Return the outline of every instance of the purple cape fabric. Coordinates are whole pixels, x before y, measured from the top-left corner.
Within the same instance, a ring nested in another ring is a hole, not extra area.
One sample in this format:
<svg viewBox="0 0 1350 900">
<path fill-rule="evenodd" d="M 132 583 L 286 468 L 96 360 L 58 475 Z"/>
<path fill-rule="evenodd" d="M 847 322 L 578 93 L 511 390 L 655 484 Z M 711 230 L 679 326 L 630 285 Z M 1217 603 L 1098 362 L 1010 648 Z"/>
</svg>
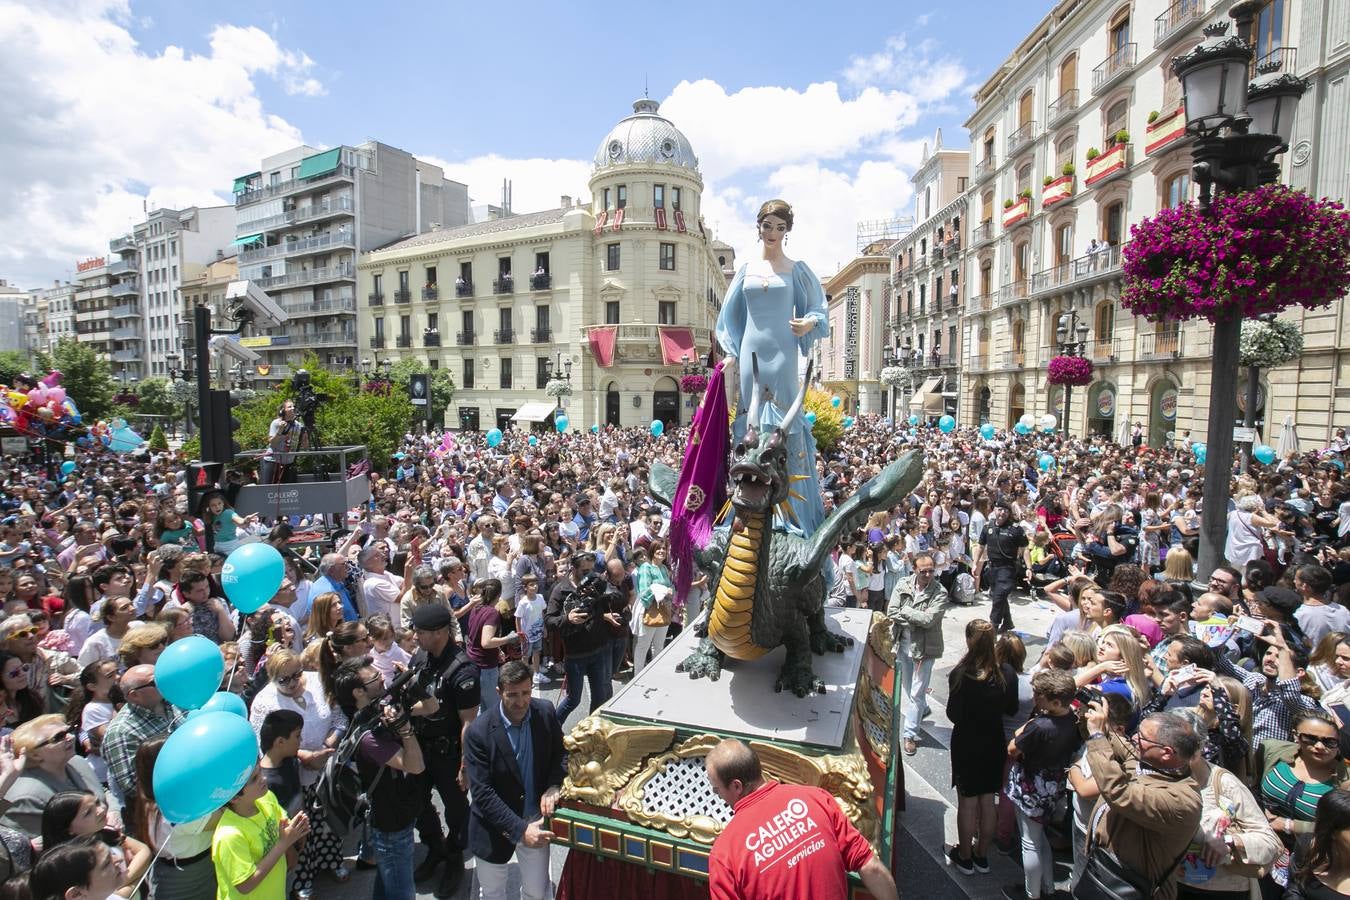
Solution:
<svg viewBox="0 0 1350 900">
<path fill-rule="evenodd" d="M 701 404 L 695 413 L 672 505 L 669 533 L 671 567 L 674 575 L 676 603 L 683 605 L 694 577 L 694 552 L 706 546 L 716 523 L 715 518 L 727 501 L 727 470 L 730 445 L 730 420 L 723 375 L 725 360 L 717 364 L 710 379 Z"/>
</svg>

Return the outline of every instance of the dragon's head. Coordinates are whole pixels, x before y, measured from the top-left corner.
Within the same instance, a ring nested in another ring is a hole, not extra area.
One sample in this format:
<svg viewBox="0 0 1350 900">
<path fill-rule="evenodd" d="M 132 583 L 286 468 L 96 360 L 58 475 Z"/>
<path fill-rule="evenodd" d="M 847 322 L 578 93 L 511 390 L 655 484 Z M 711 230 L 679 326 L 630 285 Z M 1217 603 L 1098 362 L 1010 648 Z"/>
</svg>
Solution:
<svg viewBox="0 0 1350 900">
<path fill-rule="evenodd" d="M 811 366 L 807 371 L 806 378 L 794 402 L 779 424 L 761 432 L 762 395 L 765 391 L 759 383 L 757 358 L 752 354 L 753 380 L 752 396 L 747 418 L 747 428 L 744 438 L 733 447 L 729 476 L 732 486 L 731 502 L 738 512 L 763 513 L 787 500 L 790 488 L 787 437 L 802 410 L 806 389 L 811 377 Z"/>
</svg>

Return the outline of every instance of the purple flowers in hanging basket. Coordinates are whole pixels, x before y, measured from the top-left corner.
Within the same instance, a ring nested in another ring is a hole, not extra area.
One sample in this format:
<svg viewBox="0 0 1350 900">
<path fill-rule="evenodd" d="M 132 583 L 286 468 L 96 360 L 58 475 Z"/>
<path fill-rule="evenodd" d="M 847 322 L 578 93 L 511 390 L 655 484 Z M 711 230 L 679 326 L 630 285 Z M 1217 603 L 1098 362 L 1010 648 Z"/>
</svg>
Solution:
<svg viewBox="0 0 1350 900">
<path fill-rule="evenodd" d="M 1093 370 L 1092 362 L 1087 358 L 1063 355 L 1059 355 L 1051 359 L 1048 365 L 1048 379 L 1051 384 L 1079 386 L 1086 385 L 1092 380 Z"/>
<path fill-rule="evenodd" d="M 1295 306 L 1313 308 L 1327 305 L 1350 291 L 1350 215 L 1339 201 L 1320 200 L 1286 185 L 1273 184 L 1233 195 L 1217 195 L 1208 214 L 1194 202 L 1163 210 L 1131 228 L 1131 239 L 1124 249 L 1122 306 L 1153 321 L 1204 318 L 1212 322 L 1234 315 L 1249 318 Z"/>
<path fill-rule="evenodd" d="M 373 393 L 388 394 L 392 388 L 391 382 L 384 380 L 372 380 L 366 382 L 363 387 L 364 392 Z"/>
<path fill-rule="evenodd" d="M 682 376 L 679 383 L 680 391 L 687 394 L 701 394 L 706 391 L 708 384 L 708 380 L 707 376 L 700 374 L 692 374 Z"/>
</svg>

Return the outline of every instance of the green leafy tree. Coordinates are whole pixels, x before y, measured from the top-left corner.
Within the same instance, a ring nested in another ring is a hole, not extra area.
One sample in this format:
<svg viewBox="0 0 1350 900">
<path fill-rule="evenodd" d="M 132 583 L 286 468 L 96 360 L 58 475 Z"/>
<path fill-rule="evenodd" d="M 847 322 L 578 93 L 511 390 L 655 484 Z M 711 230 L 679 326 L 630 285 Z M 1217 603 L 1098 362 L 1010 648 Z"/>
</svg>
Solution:
<svg viewBox="0 0 1350 900">
<path fill-rule="evenodd" d="M 86 422 L 91 423 L 107 417 L 113 409 L 117 386 L 111 374 L 108 362 L 100 357 L 91 346 L 69 339 L 62 339 L 50 353 L 38 353 L 36 359 L 38 369 L 45 373 L 54 369 L 63 373 L 62 385 L 68 397 L 72 398 Z"/>
<path fill-rule="evenodd" d="M 445 414 L 453 400 L 455 385 L 449 371 L 442 369 L 430 369 L 416 359 L 403 358 L 390 368 L 389 377 L 395 391 L 406 398 L 411 374 L 426 372 L 429 376 L 430 408 L 427 416 L 433 424 L 443 424 Z"/>
<path fill-rule="evenodd" d="M 148 442 L 149 448 L 153 451 L 167 451 L 169 448 L 168 442 L 163 429 L 161 425 L 156 425 L 148 438 Z"/>
<path fill-rule="evenodd" d="M 17 375 L 31 370 L 30 360 L 25 354 L 18 351 L 0 351 L 0 384 L 12 386 Z"/>
<path fill-rule="evenodd" d="M 139 401 L 138 412 L 147 415 L 182 416 L 183 408 L 182 404 L 174 400 L 170 393 L 168 380 L 160 377 L 151 377 L 137 383 L 134 392 Z"/>
<path fill-rule="evenodd" d="M 804 403 L 804 412 L 809 411 L 815 413 L 816 419 L 812 427 L 812 432 L 819 452 L 829 452 L 842 437 L 844 429 L 842 412 L 832 405 L 832 397 L 829 393 L 813 388 L 808 390 Z"/>
</svg>

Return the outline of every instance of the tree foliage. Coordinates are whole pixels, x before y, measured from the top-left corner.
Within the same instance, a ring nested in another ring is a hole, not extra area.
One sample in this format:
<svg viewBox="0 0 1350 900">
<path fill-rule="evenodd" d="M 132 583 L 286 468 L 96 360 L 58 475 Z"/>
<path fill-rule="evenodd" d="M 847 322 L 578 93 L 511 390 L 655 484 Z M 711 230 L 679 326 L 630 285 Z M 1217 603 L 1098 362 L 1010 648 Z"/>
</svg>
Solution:
<svg viewBox="0 0 1350 900">
<path fill-rule="evenodd" d="M 138 412 L 148 415 L 183 416 L 183 405 L 174 401 L 170 394 L 168 380 L 160 377 L 149 377 L 136 384 L 135 394 L 139 401 Z"/>
<path fill-rule="evenodd" d="M 814 388 L 808 390 L 804 403 L 804 411 L 815 413 L 816 419 L 812 427 L 812 434 L 815 439 L 817 450 L 822 453 L 830 452 L 844 434 L 843 415 L 840 409 L 834 407 L 831 402 L 832 398 L 829 393 Z"/>
<path fill-rule="evenodd" d="M 16 376 L 31 370 L 30 362 L 28 357 L 20 351 L 7 350 L 0 352 L 0 384 L 12 386 Z"/>
<path fill-rule="evenodd" d="M 63 339 L 48 353 L 38 353 L 36 359 L 38 372 L 32 373 L 38 377 L 52 370 L 63 372 L 62 386 L 78 407 L 84 421 L 91 423 L 107 417 L 113 409 L 117 386 L 112 376 L 108 362 L 100 357 L 91 346 L 69 339 Z"/>
<path fill-rule="evenodd" d="M 155 451 L 167 451 L 169 448 L 168 442 L 162 426 L 156 424 L 148 439 L 148 445 L 150 450 Z"/>
<path fill-rule="evenodd" d="M 389 378 L 394 387 L 394 392 L 406 397 L 408 393 L 409 378 L 412 374 L 426 372 L 429 376 L 430 409 L 426 415 L 434 425 L 444 424 L 444 415 L 452 402 L 455 386 L 450 373 L 443 369 L 430 369 L 418 360 L 410 358 L 403 358 L 390 368 Z"/>
</svg>

